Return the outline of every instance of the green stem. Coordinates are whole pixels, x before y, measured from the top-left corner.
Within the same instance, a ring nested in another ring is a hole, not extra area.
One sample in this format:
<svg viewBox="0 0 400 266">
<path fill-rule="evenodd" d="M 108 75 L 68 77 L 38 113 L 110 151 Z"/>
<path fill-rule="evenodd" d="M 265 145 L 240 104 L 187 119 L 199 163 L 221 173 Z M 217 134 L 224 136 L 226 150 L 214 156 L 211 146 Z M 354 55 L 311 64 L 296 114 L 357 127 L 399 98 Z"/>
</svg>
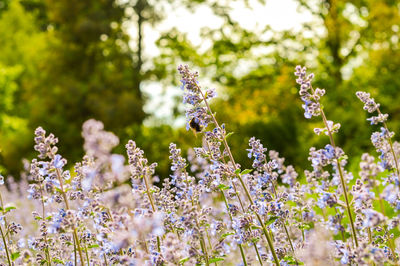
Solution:
<svg viewBox="0 0 400 266">
<path fill-rule="evenodd" d="M 210 237 L 207 229 L 205 229 L 206 234 L 209 246 L 211 251 L 212 251 L 212 246 Z M 214 265 L 217 266 L 217 262 L 214 262 Z"/>
<path fill-rule="evenodd" d="M 228 214 L 232 223 L 233 223 L 233 218 L 229 210 L 229 205 L 225 195 L 223 191 L 224 190 L 220 190 L 223 197 Z M 241 254 L 242 258 L 242 260 L 245 266 L 247 266 L 247 263 L 246 258 L 244 254 L 242 245 L 240 244 L 238 244 Z M 258 255 L 258 251 L 256 245 L 255 248 Z M 236 233 L 236 230 L 235 231 Z"/>
<path fill-rule="evenodd" d="M 396 154 L 394 150 L 393 145 L 391 138 L 388 138 L 388 140 L 393 158 L 395 162 L 397 176 L 400 182 L 400 171 Z M 386 122 L 383 122 L 384 127 L 389 134 L 389 131 Z M 378 107 L 377 111 L 379 115 L 383 115 Z M 400 183 L 399 181 L 399 185 L 400 187 Z"/>
<path fill-rule="evenodd" d="M 342 217 L 339 218 L 339 214 L 336 208 L 334 208 L 336 213 L 338 216 L 339 222 L 339 224 L 342 228 L 341 219 L 342 221 Z M 345 243 L 345 238 L 343 230 L 340 230 L 343 243 L 344 241 Z"/>
<path fill-rule="evenodd" d="M 291 247 L 291 249 L 294 255 L 295 252 L 290 236 L 287 228 L 285 222 L 286 222 L 284 218 L 282 222 L 287 238 L 288 236 L 288 240 Z M 275 195 L 275 198 L 278 199 L 278 196 L 276 190 L 275 184 L 271 180 L 273 190 Z"/>
<path fill-rule="evenodd" d="M 209 266 L 209 261 L 207 249 L 204 242 L 204 238 L 202 234 L 201 233 L 200 239 L 200 243 L 202 251 L 204 255 L 206 265 Z"/>
<path fill-rule="evenodd" d="M 372 237 L 371 228 L 369 227 L 368 226 L 367 230 L 369 242 L 370 244 L 372 241 Z"/>
<path fill-rule="evenodd" d="M 87 247 L 85 247 L 85 251 L 87 262 L 87 266 L 90 266 L 89 254 L 88 253 Z"/>
<path fill-rule="evenodd" d="M 258 244 L 254 243 L 253 242 L 254 248 L 256 252 L 257 257 L 261 266 L 263 265 L 261 256 L 260 255 L 258 250 L 257 245 Z"/>
<path fill-rule="evenodd" d="M 373 188 L 377 189 L 376 190 L 376 192 L 378 196 L 379 201 L 382 214 L 386 215 L 385 214 L 385 211 L 384 204 L 383 200 L 380 194 L 380 189 L 378 184 L 376 184 L 377 180 L 376 181 L 376 176 L 374 176 Z"/>
<path fill-rule="evenodd" d="M 291 249 L 294 255 L 295 250 L 294 252 L 294 249 L 289 233 L 287 228 L 285 224 L 285 221 L 283 221 L 283 226 L 285 230 L 286 234 L 288 238 L 289 243 L 291 247 Z"/>
<path fill-rule="evenodd" d="M 73 235 L 73 239 L 74 251 L 74 255 L 75 265 L 78 265 L 77 249 L 76 240 L 74 234 Z"/>
<path fill-rule="evenodd" d="M 3 200 L 0 192 L 0 207 L 2 208 L 2 212 L 4 217 L 5 229 L 9 228 L 8 227 L 8 224 L 7 219 L 5 215 L 7 213 L 5 213 Z M 10 240 L 10 239 L 7 233 L 5 236 L 6 237 L 9 242 Z"/>
<path fill-rule="evenodd" d="M 105 266 L 108 266 L 108 263 L 105 253 L 103 255 Z"/>
<path fill-rule="evenodd" d="M 73 231 L 73 236 L 75 239 L 74 246 L 76 243 L 76 247 L 78 251 L 80 258 L 80 262 L 81 266 L 84 266 L 84 260 L 82 250 L 80 244 L 79 238 L 78 237 L 76 228 L 74 224 L 72 225 Z M 71 210 L 70 209 L 67 197 L 65 192 L 63 188 L 63 183 L 60 171 L 57 167 L 56 169 L 56 173 L 60 184 L 60 188 L 62 196 L 64 200 L 65 204 L 67 210 Z M 76 256 L 75 257 L 76 259 Z"/>
<path fill-rule="evenodd" d="M 1 225 L 0 226 L 0 232 L 3 240 L 4 246 L 6 253 L 7 259 L 10 266 L 12 265 L 10 258 L 9 252 L 6 239 Z"/>
<path fill-rule="evenodd" d="M 244 253 L 243 248 L 240 244 L 239 248 L 241 253 L 242 259 L 245 258 L 245 254 Z M 248 265 L 245 259 L 243 260 L 244 266 L 247 266 Z"/>
<path fill-rule="evenodd" d="M 352 215 L 348 197 L 347 189 L 343 174 L 341 164 L 340 166 L 340 161 L 337 157 L 335 160 L 336 160 L 337 168 L 339 173 L 345 199 L 346 204 L 346 208 L 349 218 L 352 231 L 353 239 L 355 243 L 355 246 L 358 247 L 358 242 L 354 223 Z M 320 108 L 322 118 L 325 125 L 328 131 L 330 142 L 333 148 L 336 149 L 336 147 L 331 130 L 330 129 L 324 112 L 322 108 Z"/>
<path fill-rule="evenodd" d="M 46 246 L 45 250 L 45 254 L 47 261 L 47 265 L 50 266 L 51 266 L 51 258 L 49 250 L 49 245 L 47 240 L 47 236 L 45 235 L 44 234 L 44 239 Z M 43 190 L 42 183 L 40 183 L 40 189 L 41 199 L 42 211 L 42 215 L 43 223 L 45 220 L 45 207 L 44 203 Z"/>
<path fill-rule="evenodd" d="M 226 140 L 226 137 L 224 132 L 221 128 L 214 115 L 209 105 L 205 96 L 199 86 L 199 91 L 209 112 L 211 116 L 213 121 L 222 134 L 222 139 L 225 149 L 226 150 L 235 170 L 237 170 L 238 169 L 232 154 L 229 146 Z M 268 244 L 275 261 L 276 265 L 280 265 L 279 260 L 274 249 L 272 241 L 268 233 L 262 220 L 262 219 L 257 212 L 253 212 L 257 217 L 258 221 L 262 227 L 264 235 L 266 236 Z M 240 174 L 237 175 L 237 176 L 244 190 L 247 197 L 251 204 L 252 205 L 254 205 L 254 202 L 249 192 L 247 187 L 244 182 Z"/>
<path fill-rule="evenodd" d="M 148 196 L 150 203 L 152 207 L 153 212 L 155 213 L 157 209 L 156 208 L 153 199 L 151 195 L 149 184 L 147 179 L 147 175 L 144 175 L 143 177 L 145 184 L 146 188 L 146 192 Z M 161 252 L 161 243 L 160 238 L 161 237 L 157 236 L 157 248 L 158 252 Z"/>
<path fill-rule="evenodd" d="M 207 248 L 204 240 L 204 236 L 200 229 L 200 223 L 198 222 L 197 215 L 194 216 L 194 217 L 197 227 L 199 231 L 200 237 L 200 244 L 204 257 L 205 261 L 207 266 L 209 265 L 209 258 Z M 191 203 L 193 208 L 196 208 L 196 205 L 192 197 L 191 199 Z"/>
</svg>

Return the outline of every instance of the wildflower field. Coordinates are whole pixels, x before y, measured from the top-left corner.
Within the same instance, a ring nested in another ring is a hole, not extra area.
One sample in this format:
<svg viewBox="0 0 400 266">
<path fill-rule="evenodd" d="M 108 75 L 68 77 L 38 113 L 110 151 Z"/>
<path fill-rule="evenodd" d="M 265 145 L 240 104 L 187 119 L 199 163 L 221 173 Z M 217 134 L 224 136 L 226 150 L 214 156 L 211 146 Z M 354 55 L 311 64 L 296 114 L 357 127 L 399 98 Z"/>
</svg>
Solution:
<svg viewBox="0 0 400 266">
<path fill-rule="evenodd" d="M 1 265 L 344 265 L 396 265 L 400 264 L 399 221 L 398 212 L 400 208 L 399 185 L 400 144 L 395 141 L 395 135 L 387 125 L 388 115 L 381 112 L 379 101 L 372 98 L 368 92 L 358 91 L 355 96 L 360 100 L 357 104 L 371 115 L 364 124 L 378 125 L 381 129 L 371 135 L 371 144 L 376 150 L 375 154 L 362 153 L 358 171 L 350 172 L 347 164 L 350 159 L 344 150 L 334 143 L 343 126 L 333 121 L 324 109 L 324 96 L 330 89 L 316 88 L 312 85 L 314 74 L 308 73 L 305 67 L 297 66 L 293 78 L 298 84 L 299 103 L 304 109 L 304 119 L 320 119 L 320 126 L 313 132 L 327 143 L 321 148 L 309 147 L 309 168 L 303 172 L 296 172 L 295 166 L 287 165 L 278 151 L 270 150 L 254 137 L 250 139 L 247 149 L 242 151 L 252 163 L 252 168 L 244 169 L 236 162 L 230 147 L 229 121 L 220 121 L 217 114 L 213 112 L 213 100 L 216 96 L 215 90 L 202 87 L 198 73 L 184 64 L 177 67 L 180 77 L 183 101 L 186 106 L 186 127 L 196 132 L 192 137 L 202 138 L 202 145 L 189 150 L 187 158 L 183 157 L 181 149 L 173 142 L 169 146 L 170 176 L 155 176 L 156 162 L 148 162 L 143 151 L 132 139 L 126 144 L 127 162 L 124 155 L 111 152 L 120 142 L 114 134 L 105 130 L 102 122 L 91 119 L 82 125 L 85 156 L 70 169 L 66 168 L 66 159 L 57 151 L 58 138 L 39 126 L 34 133 L 35 149 L 38 157 L 26 163 L 23 178 L 18 184 L 10 178 L 1 178 L 0 217 L 1 248 L 0 257 Z"/>
</svg>

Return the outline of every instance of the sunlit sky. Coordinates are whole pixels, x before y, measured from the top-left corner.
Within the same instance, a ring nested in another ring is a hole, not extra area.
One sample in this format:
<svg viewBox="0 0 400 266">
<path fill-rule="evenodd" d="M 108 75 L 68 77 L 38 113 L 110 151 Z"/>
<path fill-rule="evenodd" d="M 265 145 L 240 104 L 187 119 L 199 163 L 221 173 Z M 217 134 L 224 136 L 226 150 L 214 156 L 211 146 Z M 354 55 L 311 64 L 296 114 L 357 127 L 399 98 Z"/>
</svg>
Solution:
<svg viewBox="0 0 400 266">
<path fill-rule="evenodd" d="M 295 30 L 301 27 L 299 25 L 312 19 L 312 14 L 300 13 L 297 9 L 298 7 L 296 2 L 292 0 L 266 0 L 265 6 L 256 0 L 250 0 L 250 5 L 253 9 L 249 9 L 240 3 L 232 3 L 230 7 L 232 8 L 231 16 L 235 20 L 243 27 L 250 30 L 259 28 L 261 29 L 268 25 L 275 30 Z M 195 44 L 203 44 L 200 35 L 200 29 L 206 27 L 215 29 L 221 27 L 223 22 L 221 18 L 214 16 L 209 8 L 205 6 L 201 6 L 193 13 L 183 8 L 171 9 L 166 12 L 168 15 L 164 21 L 154 29 L 149 26 L 144 29 L 144 39 L 145 47 L 144 56 L 151 57 L 157 56 L 159 52 L 154 42 L 159 38 L 159 32 L 164 32 L 171 28 L 176 27 L 179 31 L 187 33 L 190 40 Z M 164 88 L 158 83 L 150 83 L 143 86 L 143 92 L 149 96 L 149 100 L 145 107 L 146 111 L 154 114 L 157 118 L 164 119 L 171 116 L 171 109 L 173 105 L 172 97 L 182 92 L 178 88 Z M 136 36 L 136 29 L 132 28 L 129 31 L 132 37 Z M 218 87 L 215 83 L 214 87 Z"/>
</svg>

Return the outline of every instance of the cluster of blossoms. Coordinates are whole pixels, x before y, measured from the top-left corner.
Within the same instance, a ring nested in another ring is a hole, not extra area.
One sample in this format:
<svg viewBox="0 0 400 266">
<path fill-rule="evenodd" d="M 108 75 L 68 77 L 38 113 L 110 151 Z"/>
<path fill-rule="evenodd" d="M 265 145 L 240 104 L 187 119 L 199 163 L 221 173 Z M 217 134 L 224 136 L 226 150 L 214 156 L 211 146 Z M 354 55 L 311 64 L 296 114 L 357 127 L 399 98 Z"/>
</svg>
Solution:
<svg viewBox="0 0 400 266">
<path fill-rule="evenodd" d="M 204 100 L 208 100 L 216 97 L 216 93 L 215 89 L 207 89 L 205 93 L 202 92 L 201 88 L 197 79 L 198 77 L 198 72 L 191 72 L 187 65 L 181 65 L 177 68 L 181 76 L 181 88 L 184 92 L 183 97 L 183 103 L 186 104 L 186 103 L 191 105 L 191 108 L 186 110 L 186 118 L 187 124 L 186 129 L 188 130 L 190 126 L 190 121 L 195 121 L 193 122 L 203 127 L 207 127 L 211 120 L 211 116 L 208 112 L 206 107 L 201 105 Z"/>
<path fill-rule="evenodd" d="M 161 178 L 155 175 L 157 164 L 148 162 L 143 152 L 132 139 L 126 144 L 127 158 L 111 151 L 119 144 L 119 140 L 113 133 L 105 131 L 102 123 L 94 120 L 85 121 L 82 130 L 85 154 L 80 162 L 68 168 L 67 160 L 58 153 L 58 138 L 39 127 L 35 132 L 35 150 L 39 153 L 37 158 L 25 163 L 26 171 L 17 185 L 10 176 L 6 180 L 0 175 L 0 260 L 3 265 L 235 265 L 386 265 L 399 264 L 398 229 L 400 218 L 399 161 L 400 145 L 393 140 L 394 135 L 385 124 L 389 115 L 380 113 L 379 105 L 365 92 L 356 93 L 367 111 L 378 115 L 368 119 L 373 124 L 381 124 L 381 131 L 372 133 L 371 142 L 379 154 L 378 159 L 366 153 L 362 155 L 358 176 L 347 170 L 347 154 L 335 144 L 334 137 L 341 125 L 327 119 L 321 103 L 325 90 L 312 88 L 313 74 L 307 75 L 305 67 L 295 67 L 306 119 L 321 116 L 323 127 L 313 129 L 317 135 L 327 135 L 330 141 L 320 148 L 311 147 L 309 153 L 310 169 L 304 172 L 305 179 L 275 151 L 269 150 L 255 137 L 250 138 L 247 153 L 253 169 L 243 169 L 235 161 L 227 141 L 229 134 L 223 124 L 219 124 L 208 102 L 215 94 L 214 90 L 201 91 L 197 72 L 191 72 L 188 66 L 179 66 L 185 103 L 191 105 L 186 114 L 188 127 L 199 126 L 203 135 L 202 146 L 189 150 L 187 159 L 174 142 L 169 145 L 171 176 Z"/>
</svg>

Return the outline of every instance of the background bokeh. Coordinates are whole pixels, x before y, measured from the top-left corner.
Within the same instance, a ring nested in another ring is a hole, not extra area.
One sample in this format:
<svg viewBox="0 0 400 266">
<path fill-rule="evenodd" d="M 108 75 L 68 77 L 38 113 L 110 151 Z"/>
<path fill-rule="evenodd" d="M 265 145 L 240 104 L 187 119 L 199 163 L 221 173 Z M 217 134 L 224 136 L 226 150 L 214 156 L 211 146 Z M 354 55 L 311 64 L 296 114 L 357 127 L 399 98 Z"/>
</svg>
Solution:
<svg viewBox="0 0 400 266">
<path fill-rule="evenodd" d="M 103 121 L 107 130 L 115 132 L 121 139 L 118 151 L 124 154 L 124 144 L 132 138 L 145 152 L 150 161 L 160 163 L 156 171 L 161 177 L 169 174 L 168 143 L 174 142 L 185 151 L 194 145 L 201 145 L 201 138 L 185 130 L 184 108 L 179 92 L 179 79 L 176 68 L 179 63 L 186 63 L 200 72 L 200 79 L 204 86 L 216 87 L 219 97 L 211 103 L 219 119 L 234 134 L 229 138 L 235 158 L 245 167 L 250 164 L 246 151 L 248 139 L 252 136 L 259 137 L 267 148 L 276 150 L 299 170 L 307 168 L 308 147 L 325 145 L 327 139 L 317 138 L 311 129 L 321 122 L 304 118 L 293 72 L 297 64 L 305 65 L 316 74 L 316 86 L 326 88 L 327 94 L 323 101 L 326 112 L 330 118 L 342 125 L 338 142 L 350 156 L 350 163 L 357 164 L 360 153 L 372 150 L 368 139 L 373 129 L 369 126 L 361 104 L 355 96 L 356 90 L 364 90 L 372 94 L 390 116 L 389 125 L 392 131 L 400 132 L 400 5 L 399 1 L 379 0 L 349 1 L 335 0 L 279 1 L 296 9 L 300 17 L 308 17 L 292 27 L 273 27 L 265 20 L 250 26 L 244 18 L 278 1 L 268 0 L 84 0 L 0 0 L 0 160 L 1 174 L 18 176 L 22 168 L 22 158 L 33 158 L 33 131 L 39 125 L 60 138 L 60 152 L 71 164 L 83 156 L 81 124 L 90 117 Z M 176 23 L 170 23 L 182 13 L 194 15 Z M 198 31 L 196 39 L 190 34 Z M 219 22 L 210 27 L 210 21 Z M 288 13 L 286 19 L 290 20 L 292 15 Z"/>
</svg>

